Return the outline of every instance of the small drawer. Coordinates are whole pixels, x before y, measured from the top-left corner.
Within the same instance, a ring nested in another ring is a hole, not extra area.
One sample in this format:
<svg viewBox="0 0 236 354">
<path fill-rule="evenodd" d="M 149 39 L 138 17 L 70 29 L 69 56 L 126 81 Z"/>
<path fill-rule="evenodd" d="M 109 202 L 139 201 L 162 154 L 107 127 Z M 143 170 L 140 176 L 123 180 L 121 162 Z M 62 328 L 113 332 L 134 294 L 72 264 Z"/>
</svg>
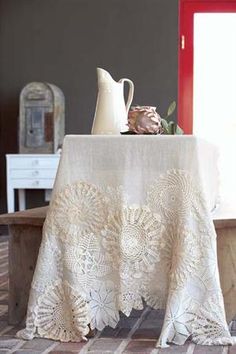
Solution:
<svg viewBox="0 0 236 354">
<path fill-rule="evenodd" d="M 53 189 L 54 179 L 38 179 L 34 178 L 36 179 L 12 179 L 12 184 L 11 184 L 14 189 Z"/>
<path fill-rule="evenodd" d="M 42 168 L 56 169 L 58 167 L 59 161 L 59 156 L 46 157 L 28 156 L 30 157 L 23 155 L 25 156 L 18 155 L 20 156 L 15 156 L 8 159 L 8 166 L 11 170 L 11 168 L 16 169 L 20 168 L 20 169 L 24 168 L 28 169 L 33 168 L 33 169 Z"/>
<path fill-rule="evenodd" d="M 11 169 L 10 172 L 10 178 L 13 179 L 18 179 L 22 178 L 29 179 L 55 179 L 56 175 L 57 169 Z"/>
</svg>

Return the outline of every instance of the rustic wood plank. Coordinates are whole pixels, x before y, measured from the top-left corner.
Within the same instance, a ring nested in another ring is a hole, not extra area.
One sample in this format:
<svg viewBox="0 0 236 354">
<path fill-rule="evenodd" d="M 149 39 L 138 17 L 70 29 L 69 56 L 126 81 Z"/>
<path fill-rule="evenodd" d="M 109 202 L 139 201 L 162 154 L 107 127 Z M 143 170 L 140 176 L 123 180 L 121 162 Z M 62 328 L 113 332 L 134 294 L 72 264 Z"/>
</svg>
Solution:
<svg viewBox="0 0 236 354">
<path fill-rule="evenodd" d="M 220 205 L 218 205 L 214 212 L 213 211 L 212 216 L 214 223 L 216 229 L 225 228 L 229 228 L 236 227 L 236 206 L 231 203 L 229 203 L 225 201 L 221 201 Z"/>
<path fill-rule="evenodd" d="M 10 225 L 9 228 L 10 233 L 9 248 L 9 324 L 16 324 L 22 321 L 26 314 L 28 300 L 30 287 L 35 268 L 39 249 L 42 237 L 42 226 L 30 225 Z"/>
<path fill-rule="evenodd" d="M 228 323 L 235 317 L 236 313 L 236 227 L 227 227 L 225 228 L 221 228 L 216 230 L 217 234 L 217 243 L 218 261 L 220 277 L 222 292 L 223 292 L 225 307 L 227 321 Z"/>
<path fill-rule="evenodd" d="M 225 202 L 222 202 L 213 213 L 212 215 L 215 227 L 217 229 L 221 228 L 236 227 L 236 209 L 235 205 L 230 204 Z"/>
<path fill-rule="evenodd" d="M 216 230 L 220 229 L 231 228 L 236 228 L 236 219 L 215 219 L 213 220 L 214 224 Z"/>
<path fill-rule="evenodd" d="M 39 225 L 43 225 L 49 206 L 44 206 L 46 207 L 41 207 L 37 208 L 29 209 L 12 213 L 4 214 L 0 215 L 0 225 L 23 224 Z M 213 221 L 216 229 L 236 227 L 236 216 L 235 214 L 235 218 L 229 217 L 229 218 L 224 214 L 226 213 L 220 213 L 218 212 L 214 217 Z"/>
<path fill-rule="evenodd" d="M 48 208 L 48 206 L 43 207 L 30 209 L 29 209 L 12 213 L 4 214 L 0 215 L 0 225 L 9 225 L 24 224 L 31 225 L 42 226 L 45 220 Z"/>
</svg>

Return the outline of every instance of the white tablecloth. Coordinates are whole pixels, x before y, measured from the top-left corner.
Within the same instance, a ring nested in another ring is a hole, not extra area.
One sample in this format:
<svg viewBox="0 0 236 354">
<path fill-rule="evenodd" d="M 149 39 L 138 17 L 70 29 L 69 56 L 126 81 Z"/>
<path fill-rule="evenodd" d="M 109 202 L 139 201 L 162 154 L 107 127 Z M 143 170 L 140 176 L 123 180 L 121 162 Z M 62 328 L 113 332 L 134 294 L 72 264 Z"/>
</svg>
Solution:
<svg viewBox="0 0 236 354">
<path fill-rule="evenodd" d="M 119 310 L 128 316 L 133 308 L 142 310 L 144 303 L 155 308 L 165 308 L 166 312 L 162 330 L 158 345 L 164 347 L 169 342 L 183 344 L 190 335 L 194 343 L 207 344 L 233 344 L 236 340 L 230 336 L 226 322 L 222 294 L 219 281 L 216 250 L 216 236 L 210 213 L 214 206 L 217 196 L 217 152 L 213 146 L 192 136 L 67 136 L 64 141 L 61 159 L 56 179 L 49 211 L 44 227 L 43 239 L 32 284 L 28 310 L 26 328 L 17 335 L 23 338 L 28 339 L 38 336 L 64 341 L 79 341 L 85 337 L 89 330 L 89 326 L 101 330 L 107 325 L 114 327 L 119 320 Z"/>
</svg>

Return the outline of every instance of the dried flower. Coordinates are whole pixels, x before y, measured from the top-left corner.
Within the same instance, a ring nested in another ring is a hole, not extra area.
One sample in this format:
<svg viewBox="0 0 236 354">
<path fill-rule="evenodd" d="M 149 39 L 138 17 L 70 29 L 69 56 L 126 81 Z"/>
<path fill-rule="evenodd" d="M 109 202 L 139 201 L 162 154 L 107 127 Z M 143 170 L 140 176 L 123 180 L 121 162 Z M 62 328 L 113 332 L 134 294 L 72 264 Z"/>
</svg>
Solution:
<svg viewBox="0 0 236 354">
<path fill-rule="evenodd" d="M 137 134 L 161 134 L 163 130 L 162 128 L 160 115 L 156 112 L 156 107 L 146 106 L 134 106 L 136 107 L 131 107 L 131 109 L 128 114 L 128 123 L 129 131 L 133 132 Z"/>
<path fill-rule="evenodd" d="M 169 105 L 167 113 L 165 118 L 161 118 L 161 117 L 156 111 L 156 107 L 148 106 L 135 106 L 131 107 L 131 109 L 128 114 L 128 124 L 129 130 L 125 132 L 121 132 L 121 134 L 152 134 L 175 135 L 181 135 L 185 132 L 179 127 L 177 123 L 169 119 L 174 112 L 176 108 L 176 102 L 174 101 Z"/>
</svg>

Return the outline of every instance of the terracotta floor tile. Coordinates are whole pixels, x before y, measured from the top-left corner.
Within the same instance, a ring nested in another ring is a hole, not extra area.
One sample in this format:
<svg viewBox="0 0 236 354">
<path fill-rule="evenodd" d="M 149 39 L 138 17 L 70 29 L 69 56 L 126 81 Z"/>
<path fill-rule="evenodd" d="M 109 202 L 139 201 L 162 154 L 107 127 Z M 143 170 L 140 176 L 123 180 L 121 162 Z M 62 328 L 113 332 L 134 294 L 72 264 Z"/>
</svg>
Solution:
<svg viewBox="0 0 236 354">
<path fill-rule="evenodd" d="M 106 351 L 113 351 L 113 352 L 118 348 L 122 341 L 121 339 L 115 339 L 117 338 L 111 339 L 106 339 L 102 338 L 100 339 L 96 339 L 90 348 L 89 347 L 88 353 L 95 351 L 104 351 L 102 352 L 106 353 Z"/>
<path fill-rule="evenodd" d="M 51 354 L 73 354 L 78 353 L 80 352 L 68 351 L 57 351 L 54 350 L 49 352 Z"/>
<path fill-rule="evenodd" d="M 51 346 L 55 343 L 55 341 L 47 339 L 37 338 L 34 339 L 29 341 L 26 341 L 24 345 L 20 348 L 27 350 L 29 349 L 39 351 L 43 351 L 50 347 Z"/>
<path fill-rule="evenodd" d="M 132 340 L 127 346 L 125 349 L 123 353 L 126 354 L 131 353 L 150 354 L 155 347 L 156 341 L 144 341 Z"/>
<path fill-rule="evenodd" d="M 0 339 L 0 348 L 1 350 L 5 349 L 10 350 L 14 349 L 14 347 L 16 347 L 20 342 L 20 340 L 18 339 L 6 336 L 1 336 Z"/>
<path fill-rule="evenodd" d="M 200 345 L 196 345 L 193 353 L 196 354 L 222 354 L 223 347 L 221 346 L 208 346 Z"/>
<path fill-rule="evenodd" d="M 190 342 L 188 342 L 181 346 L 180 346 L 172 344 L 172 345 L 167 348 L 163 348 L 159 349 L 159 350 L 158 354 L 186 354 L 189 347 Z M 204 353 L 207 354 L 209 353 Z"/>
<path fill-rule="evenodd" d="M 228 354 L 236 354 L 236 345 L 229 347 Z"/>
<path fill-rule="evenodd" d="M 60 352 L 60 354 L 61 354 L 65 352 L 70 352 L 77 353 L 88 343 L 86 342 L 81 342 L 77 343 L 60 343 L 52 350 L 55 351 Z"/>
<path fill-rule="evenodd" d="M 134 333 L 132 336 L 132 339 L 153 339 L 157 340 L 159 338 L 161 331 L 159 328 L 138 328 Z"/>
</svg>

